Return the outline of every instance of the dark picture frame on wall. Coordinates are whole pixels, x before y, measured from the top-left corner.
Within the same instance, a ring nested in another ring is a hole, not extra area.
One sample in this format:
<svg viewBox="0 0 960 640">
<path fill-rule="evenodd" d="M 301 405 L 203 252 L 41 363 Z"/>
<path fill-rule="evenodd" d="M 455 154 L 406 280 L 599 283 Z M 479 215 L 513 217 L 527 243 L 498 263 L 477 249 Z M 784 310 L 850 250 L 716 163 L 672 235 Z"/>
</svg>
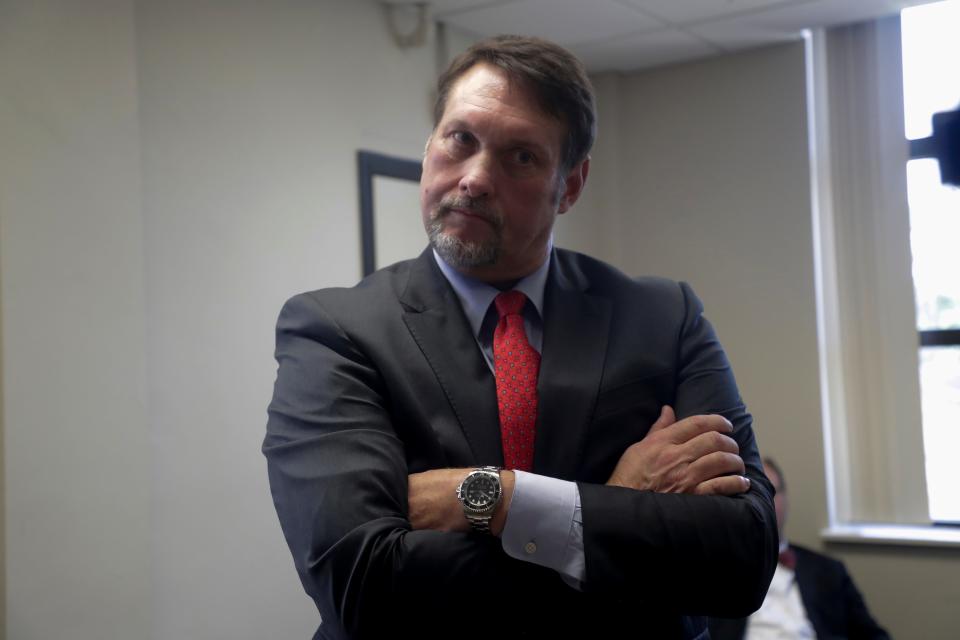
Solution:
<svg viewBox="0 0 960 640">
<path fill-rule="evenodd" d="M 419 183 L 422 167 L 419 161 L 363 150 L 357 150 L 358 176 L 363 276 L 373 273 L 380 266 L 377 262 L 376 249 L 377 210 L 374 194 L 375 179 L 377 176 Z"/>
</svg>

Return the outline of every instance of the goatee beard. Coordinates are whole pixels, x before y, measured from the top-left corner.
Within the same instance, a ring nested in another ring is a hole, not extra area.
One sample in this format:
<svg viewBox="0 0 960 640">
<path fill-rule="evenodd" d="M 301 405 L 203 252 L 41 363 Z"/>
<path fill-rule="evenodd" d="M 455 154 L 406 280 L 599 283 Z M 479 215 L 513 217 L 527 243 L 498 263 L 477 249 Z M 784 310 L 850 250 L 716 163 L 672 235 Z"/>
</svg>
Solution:
<svg viewBox="0 0 960 640">
<path fill-rule="evenodd" d="M 502 220 L 498 214 L 476 199 L 463 197 L 443 199 L 432 215 L 427 227 L 428 237 L 431 245 L 444 261 L 454 268 L 467 269 L 495 265 L 500 255 L 502 242 Z M 444 231 L 444 220 L 450 210 L 456 208 L 464 209 L 482 217 L 491 223 L 493 234 L 489 239 L 481 241 L 464 241 Z"/>
</svg>

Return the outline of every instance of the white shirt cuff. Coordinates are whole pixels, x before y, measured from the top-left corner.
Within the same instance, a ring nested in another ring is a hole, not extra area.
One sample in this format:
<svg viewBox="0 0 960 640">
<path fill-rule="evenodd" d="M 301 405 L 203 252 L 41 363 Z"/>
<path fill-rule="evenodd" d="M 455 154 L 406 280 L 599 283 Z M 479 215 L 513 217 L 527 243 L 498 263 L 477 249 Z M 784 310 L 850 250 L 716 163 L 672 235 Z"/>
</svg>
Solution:
<svg viewBox="0 0 960 640">
<path fill-rule="evenodd" d="M 515 470 L 515 485 L 510 507 L 501 537 L 504 550 L 511 557 L 557 570 L 571 586 L 579 589 L 585 578 L 585 565 L 580 497 L 576 483 Z"/>
</svg>

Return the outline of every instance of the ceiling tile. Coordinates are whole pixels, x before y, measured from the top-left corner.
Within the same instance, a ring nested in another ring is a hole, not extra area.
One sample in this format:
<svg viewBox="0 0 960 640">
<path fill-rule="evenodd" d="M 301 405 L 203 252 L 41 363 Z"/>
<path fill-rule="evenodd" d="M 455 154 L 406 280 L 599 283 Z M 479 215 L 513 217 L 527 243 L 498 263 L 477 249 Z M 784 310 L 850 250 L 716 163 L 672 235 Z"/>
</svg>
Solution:
<svg viewBox="0 0 960 640">
<path fill-rule="evenodd" d="M 581 58 L 590 72 L 611 71 L 629 71 L 715 55 L 719 50 L 683 32 L 670 29 L 613 39 L 603 42 L 577 45 L 570 48 Z"/>
<path fill-rule="evenodd" d="M 483 35 L 493 35 L 503 33 L 512 33 L 539 36 L 567 45 L 587 41 L 596 41 L 660 27 L 662 23 L 635 10 L 609 0 L 522 0 L 511 4 L 486 7 L 449 15 L 444 21 L 466 30 Z"/>
<path fill-rule="evenodd" d="M 581 53 L 592 72 L 607 69 L 633 69 L 695 58 L 716 53 L 796 39 L 802 29 L 814 26 L 829 26 L 866 20 L 896 13 L 905 7 L 925 3 L 932 0 L 432 0 L 434 18 L 480 36 L 504 33 L 522 33 L 552 39 Z M 407 3 L 411 0 L 387 0 Z"/>
<path fill-rule="evenodd" d="M 477 9 L 487 7 L 495 7 L 514 3 L 521 0 L 432 0 L 429 2 L 432 15 L 437 18 L 444 18 L 447 14 L 456 13 L 470 9 Z M 387 2 L 409 4 L 413 0 L 386 0 Z"/>
<path fill-rule="evenodd" d="M 915 0 L 821 0 L 814 2 L 796 3 L 731 19 L 713 21 L 687 27 L 687 30 L 727 49 L 733 49 L 785 41 L 800 37 L 801 30 L 813 27 L 832 26 L 876 18 L 897 13 L 904 7 L 922 3 Z"/>
<path fill-rule="evenodd" d="M 675 24 L 682 24 L 758 10 L 791 2 L 790 0 L 619 0 L 624 3 L 636 6 L 644 11 Z M 791 0 L 799 3 L 811 2 L 813 0 Z"/>
<path fill-rule="evenodd" d="M 802 38 L 800 29 L 789 29 L 774 25 L 767 25 L 745 24 L 741 21 L 734 20 L 707 24 L 694 27 L 687 27 L 688 30 L 719 46 L 725 51 L 729 51 L 790 41 Z"/>
<path fill-rule="evenodd" d="M 746 23 L 764 26 L 775 25 L 796 30 L 814 27 L 837 25 L 868 20 L 899 13 L 905 7 L 921 3 L 925 0 L 819 0 L 812 2 L 802 2 L 789 4 L 767 11 L 743 17 Z"/>
</svg>

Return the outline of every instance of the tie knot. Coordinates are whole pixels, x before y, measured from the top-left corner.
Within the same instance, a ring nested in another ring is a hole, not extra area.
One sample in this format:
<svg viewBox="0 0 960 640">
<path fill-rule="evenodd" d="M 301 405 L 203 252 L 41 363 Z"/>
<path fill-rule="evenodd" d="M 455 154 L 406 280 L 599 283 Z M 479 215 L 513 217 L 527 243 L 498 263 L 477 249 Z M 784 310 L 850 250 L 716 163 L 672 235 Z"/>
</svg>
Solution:
<svg viewBox="0 0 960 640">
<path fill-rule="evenodd" d="M 527 299 L 524 293 L 515 290 L 499 293 L 494 301 L 496 307 L 501 318 L 510 315 L 519 314 Z"/>
</svg>

